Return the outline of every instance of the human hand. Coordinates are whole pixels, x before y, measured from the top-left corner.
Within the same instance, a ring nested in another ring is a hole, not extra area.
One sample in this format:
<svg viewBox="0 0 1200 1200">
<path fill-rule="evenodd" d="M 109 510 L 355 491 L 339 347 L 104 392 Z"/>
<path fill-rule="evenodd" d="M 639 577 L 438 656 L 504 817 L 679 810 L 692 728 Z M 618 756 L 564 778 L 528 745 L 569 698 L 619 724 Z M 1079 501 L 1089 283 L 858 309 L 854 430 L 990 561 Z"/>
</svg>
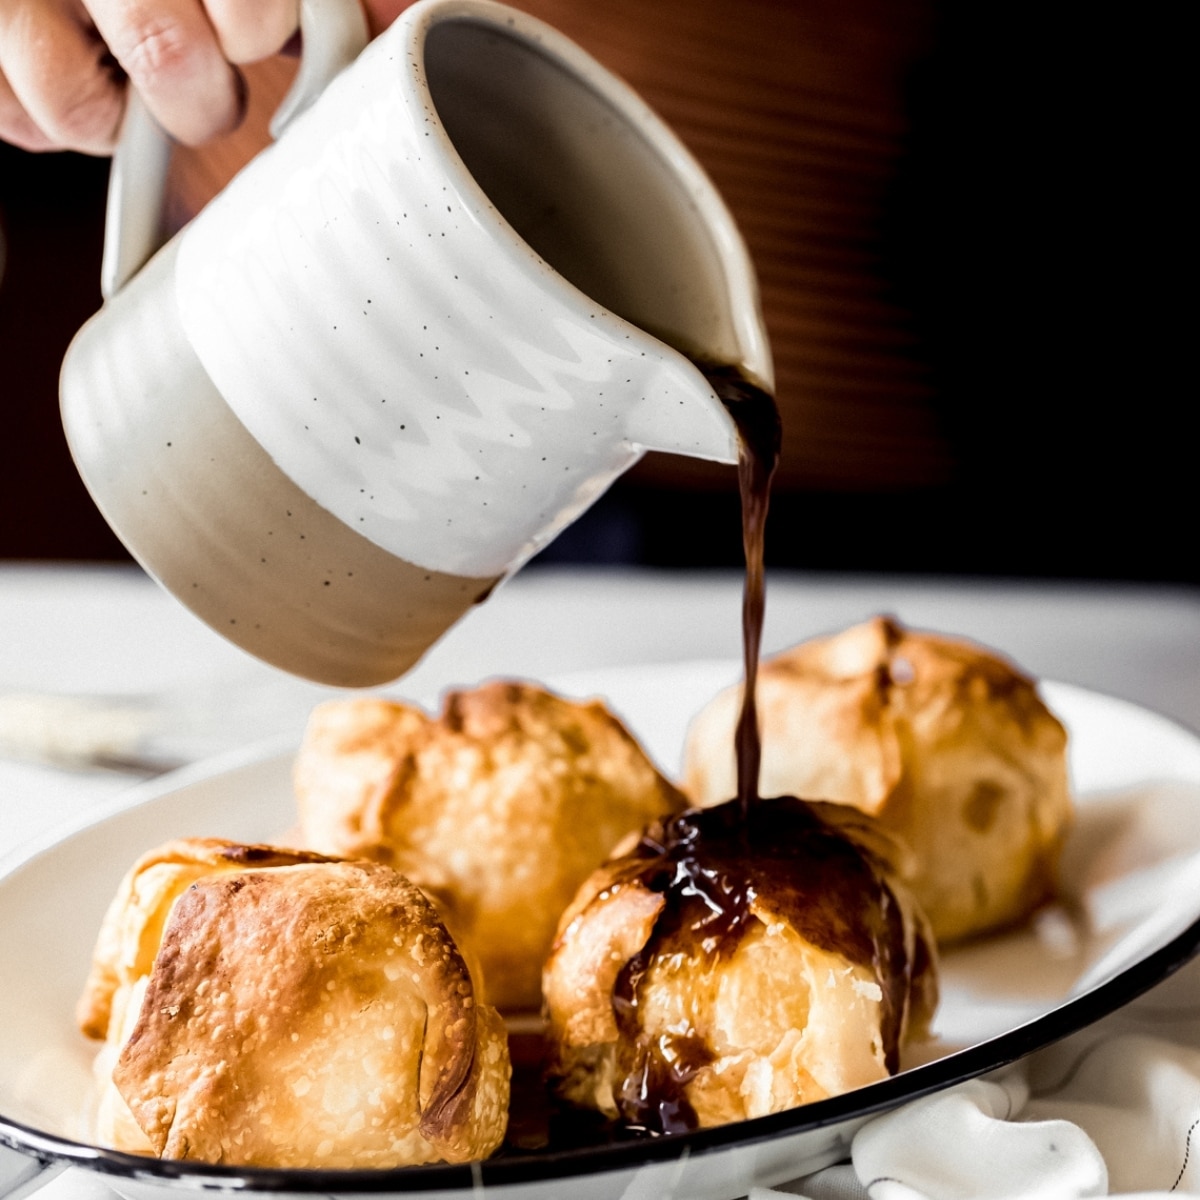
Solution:
<svg viewBox="0 0 1200 1200">
<path fill-rule="evenodd" d="M 173 139 L 194 146 L 237 126 L 244 112 L 245 90 L 238 66 L 266 58 L 285 47 L 298 29 L 299 0 L 0 0 L 0 137 L 28 150 L 71 149 L 98 154 L 112 151 L 124 109 L 127 81 L 139 92 L 150 111 Z M 406 0 L 369 0 L 366 6 L 373 33 L 391 22 Z"/>
</svg>

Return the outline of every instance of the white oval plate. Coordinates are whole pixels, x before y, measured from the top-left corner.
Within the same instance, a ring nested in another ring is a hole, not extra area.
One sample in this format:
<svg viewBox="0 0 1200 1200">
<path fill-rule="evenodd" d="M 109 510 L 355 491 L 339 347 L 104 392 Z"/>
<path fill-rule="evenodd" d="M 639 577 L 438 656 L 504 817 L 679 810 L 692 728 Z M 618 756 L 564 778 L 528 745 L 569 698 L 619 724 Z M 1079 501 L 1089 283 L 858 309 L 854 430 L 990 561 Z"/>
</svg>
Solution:
<svg viewBox="0 0 1200 1200">
<path fill-rule="evenodd" d="M 141 852 L 173 837 L 189 835 L 264 841 L 281 838 L 294 820 L 289 773 L 295 741 L 198 765 L 132 791 L 78 825 L 0 865 L 0 941 L 4 964 L 0 998 L 0 1187 L 66 1164 L 93 1168 L 119 1193 L 133 1198 L 192 1188 L 331 1194 L 396 1194 L 434 1200 L 472 1200 L 478 1196 L 549 1200 L 569 1186 L 573 1200 L 685 1196 L 695 1200 L 725 1200 L 817 1169 L 845 1155 L 854 1132 L 868 1116 L 1010 1062 L 1092 1022 L 1156 983 L 1193 955 L 1200 939 L 1200 738 L 1132 704 L 1063 685 L 1046 684 L 1042 694 L 1071 731 L 1070 766 L 1080 814 L 1065 855 L 1066 904 L 1031 927 L 945 955 L 935 1040 L 893 1079 L 785 1113 L 698 1133 L 579 1150 L 496 1158 L 486 1163 L 373 1172 L 276 1171 L 145 1160 L 89 1146 L 86 1132 L 94 1045 L 77 1034 L 72 1014 L 104 909 L 126 869 Z M 550 681 L 564 695 L 603 695 L 669 775 L 676 775 L 684 732 L 692 714 L 740 671 L 729 662 L 697 662 L 595 671 Z"/>
</svg>

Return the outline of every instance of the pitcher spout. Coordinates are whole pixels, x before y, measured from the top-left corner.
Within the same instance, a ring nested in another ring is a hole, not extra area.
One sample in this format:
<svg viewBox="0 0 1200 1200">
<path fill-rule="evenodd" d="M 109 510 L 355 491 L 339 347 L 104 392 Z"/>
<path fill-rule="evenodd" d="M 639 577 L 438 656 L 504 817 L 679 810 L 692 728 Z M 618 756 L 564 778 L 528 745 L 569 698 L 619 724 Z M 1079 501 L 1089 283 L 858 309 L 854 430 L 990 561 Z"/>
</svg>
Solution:
<svg viewBox="0 0 1200 1200">
<path fill-rule="evenodd" d="M 728 364 L 765 392 L 774 394 L 773 369 L 754 268 L 736 222 L 701 165 L 639 96 L 577 48 L 523 17 L 508 25 L 515 35 L 527 27 L 535 36 L 501 37 L 473 22 L 449 22 L 430 30 L 425 46 L 425 79 L 440 121 L 471 179 L 526 246 L 570 288 L 576 289 L 591 321 L 593 304 L 629 323 L 628 336 L 651 358 L 661 350 L 668 361 L 649 387 L 630 384 L 633 408 L 627 428 L 632 445 L 721 461 L 737 460 L 737 442 L 732 423 L 695 363 Z M 644 385 L 645 361 L 632 365 Z"/>
<path fill-rule="evenodd" d="M 630 406 L 626 416 L 626 435 L 630 443 L 644 451 L 657 451 L 724 463 L 736 463 L 738 458 L 738 437 L 734 421 L 706 374 L 706 369 L 679 355 L 668 352 L 637 401 Z"/>
</svg>

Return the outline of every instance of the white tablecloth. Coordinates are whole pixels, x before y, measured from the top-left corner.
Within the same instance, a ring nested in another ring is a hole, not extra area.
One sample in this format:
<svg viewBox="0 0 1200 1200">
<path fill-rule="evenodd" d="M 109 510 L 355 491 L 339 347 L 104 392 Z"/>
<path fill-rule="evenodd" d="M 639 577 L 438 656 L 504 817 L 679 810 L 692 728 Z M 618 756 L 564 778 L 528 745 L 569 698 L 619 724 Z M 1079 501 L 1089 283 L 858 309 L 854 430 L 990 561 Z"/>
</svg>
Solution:
<svg viewBox="0 0 1200 1200">
<path fill-rule="evenodd" d="M 899 1200 L 919 1196 L 1074 1196 L 1200 1190 L 1200 969 L 1190 967 L 1130 1008 L 993 1079 L 977 1081 L 872 1122 L 855 1140 L 852 1163 L 796 1184 L 790 1194 Z M 0 565 L 0 694 L 17 691 L 154 695 L 184 714 L 196 699 L 210 714 L 171 749 L 196 755 L 288 731 L 298 734 L 305 714 L 328 690 L 285 677 L 226 645 L 133 568 Z M 765 650 L 769 651 L 886 610 L 915 626 L 960 633 L 1000 649 L 1032 673 L 1130 699 L 1200 732 L 1200 593 L 1181 588 L 858 579 L 770 575 Z M 418 699 L 493 675 L 549 676 L 610 665 L 740 656 L 740 578 L 737 574 L 534 569 L 509 582 L 446 637 L 395 690 Z M 0 761 L 0 856 L 129 785 L 122 775 L 67 772 L 28 763 Z M 40 1195 L 106 1197 L 103 1180 L 74 1171 L 58 1175 Z M 215 717 L 204 699 L 241 696 Z"/>
</svg>

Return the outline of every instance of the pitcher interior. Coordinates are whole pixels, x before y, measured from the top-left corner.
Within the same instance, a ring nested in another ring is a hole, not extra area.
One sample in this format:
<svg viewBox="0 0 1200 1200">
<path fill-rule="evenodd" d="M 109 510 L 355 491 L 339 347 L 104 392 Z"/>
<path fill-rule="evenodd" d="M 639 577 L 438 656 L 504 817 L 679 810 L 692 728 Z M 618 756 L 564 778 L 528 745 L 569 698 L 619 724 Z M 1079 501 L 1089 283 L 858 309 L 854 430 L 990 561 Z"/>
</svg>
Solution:
<svg viewBox="0 0 1200 1200">
<path fill-rule="evenodd" d="M 701 204 L 718 203 L 714 196 L 695 197 L 669 157 L 677 148 L 670 135 L 640 125 L 617 105 L 624 103 L 618 86 L 606 97 L 601 79 L 594 82 L 568 68 L 546 49 L 489 24 L 463 17 L 433 25 L 425 45 L 426 78 L 436 109 L 463 163 L 506 221 L 558 273 L 592 299 L 689 356 L 733 363 L 740 360 L 723 265 Z"/>
</svg>

